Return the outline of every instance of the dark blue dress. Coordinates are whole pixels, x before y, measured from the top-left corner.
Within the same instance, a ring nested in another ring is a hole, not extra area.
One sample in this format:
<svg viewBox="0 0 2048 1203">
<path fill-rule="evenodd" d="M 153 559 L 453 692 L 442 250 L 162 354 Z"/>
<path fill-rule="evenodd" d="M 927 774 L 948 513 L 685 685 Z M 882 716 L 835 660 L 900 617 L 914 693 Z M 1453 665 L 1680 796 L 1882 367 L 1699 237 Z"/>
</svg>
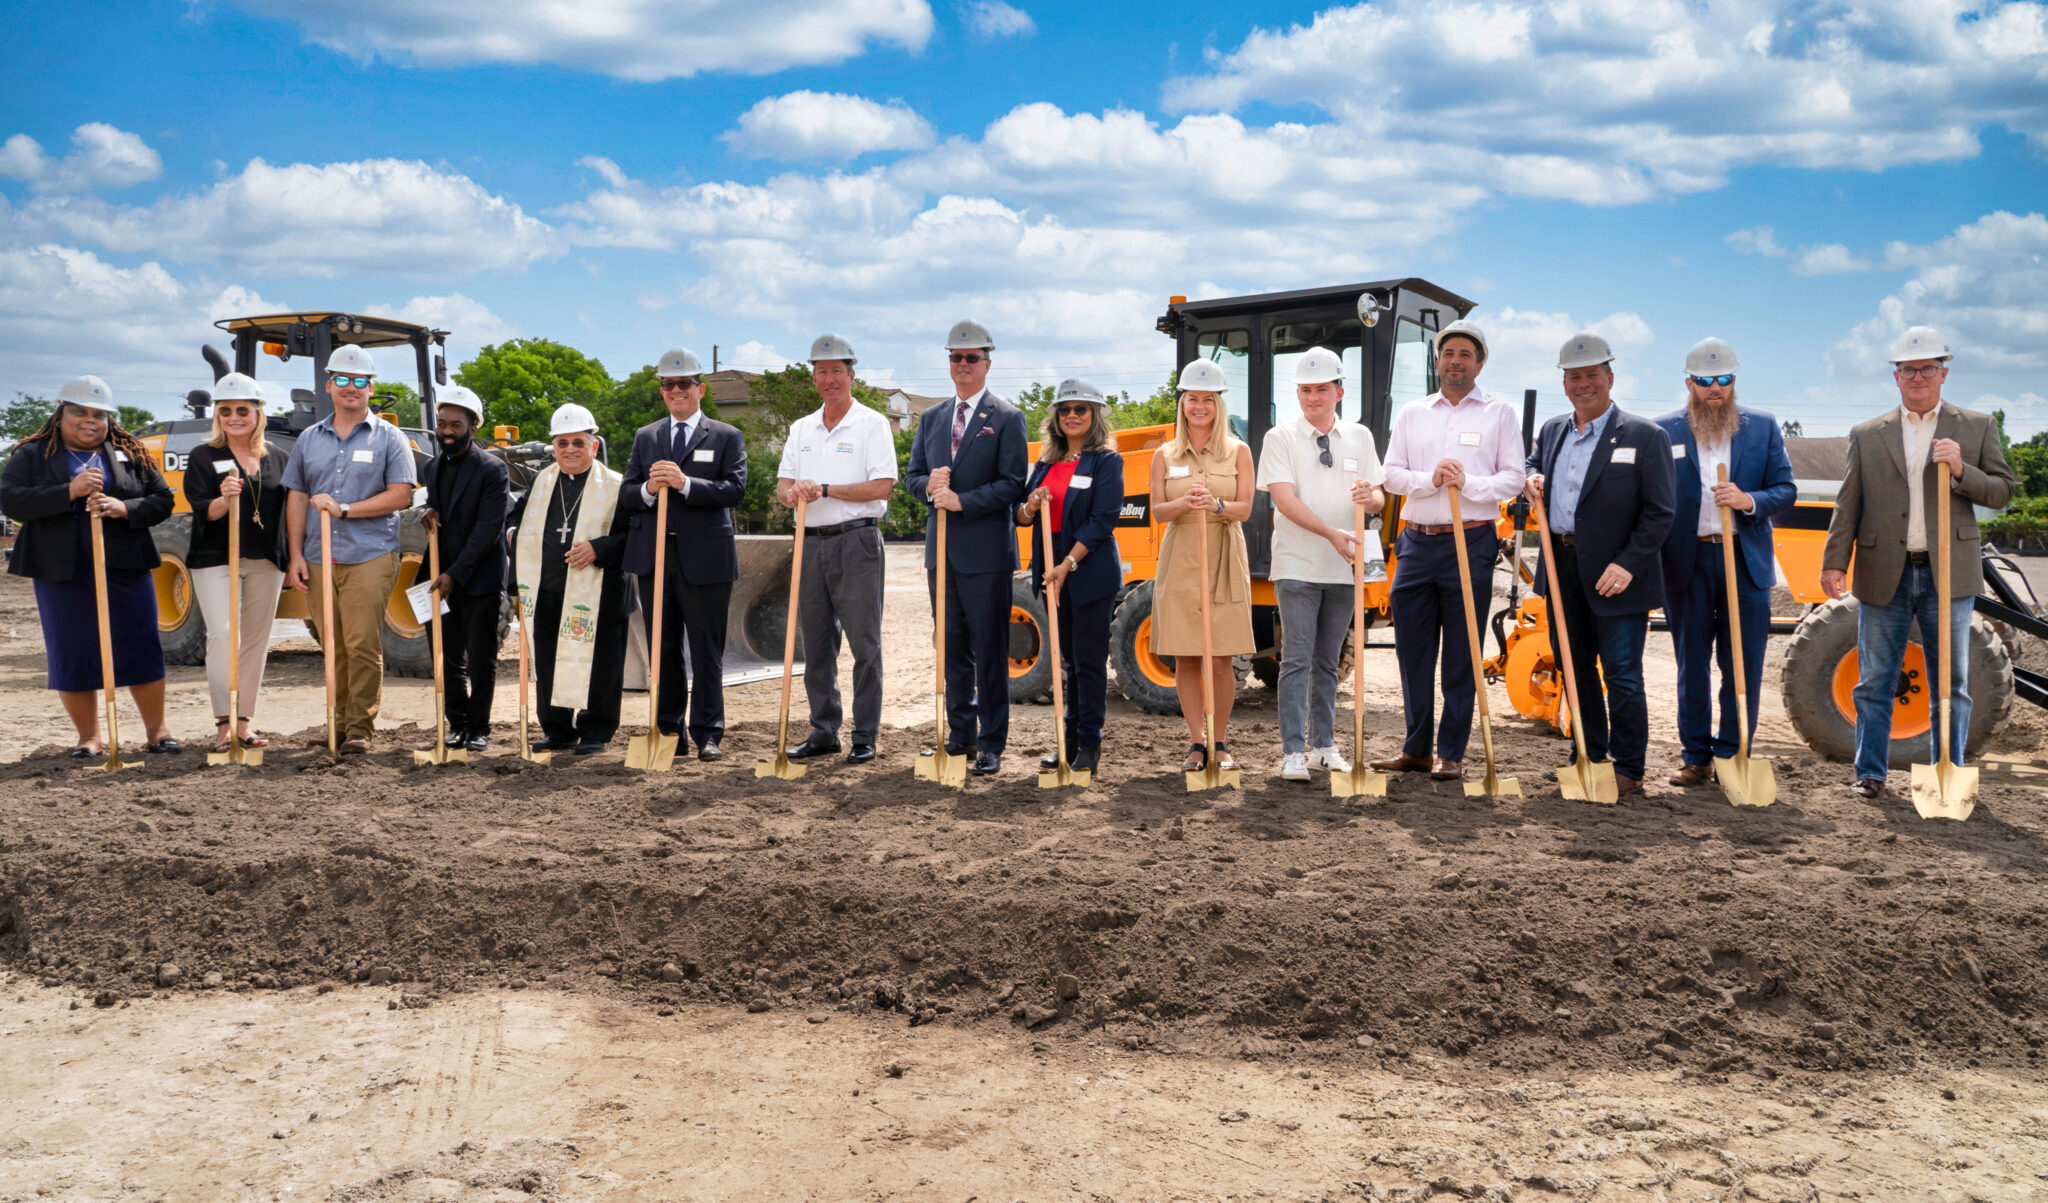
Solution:
<svg viewBox="0 0 2048 1203">
<path fill-rule="evenodd" d="M 67 692 L 92 692 L 103 686 L 94 577 L 89 567 L 63 583 L 36 579 L 34 584 L 45 648 L 49 689 Z M 157 622 L 157 602 L 150 572 L 109 570 L 108 596 L 116 685 L 122 688 L 164 680 L 166 673 Z M 90 515 L 77 503 L 75 520 L 76 564 L 91 566 Z M 66 451 L 72 477 L 97 462 L 97 454 Z"/>
</svg>

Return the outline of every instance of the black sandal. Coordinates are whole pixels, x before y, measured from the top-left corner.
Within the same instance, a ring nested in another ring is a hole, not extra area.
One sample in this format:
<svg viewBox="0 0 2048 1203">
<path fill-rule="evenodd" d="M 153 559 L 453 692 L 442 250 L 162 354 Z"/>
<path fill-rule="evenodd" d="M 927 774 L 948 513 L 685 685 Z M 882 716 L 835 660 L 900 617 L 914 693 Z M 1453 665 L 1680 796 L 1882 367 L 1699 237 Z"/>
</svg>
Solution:
<svg viewBox="0 0 2048 1203">
<path fill-rule="evenodd" d="M 260 748 L 268 746 L 270 741 L 252 728 L 248 736 L 241 741 L 244 747 Z M 251 720 L 246 716 L 241 716 L 239 721 L 246 726 Z"/>
<path fill-rule="evenodd" d="M 1238 765 L 1228 753 L 1228 743 L 1219 740 L 1215 745 L 1217 754 L 1217 765 L 1220 770 L 1228 771 L 1237 769 Z"/>
<path fill-rule="evenodd" d="M 1205 744 L 1195 743 L 1190 746 L 1190 752 L 1181 767 L 1184 772 L 1200 772 L 1205 770 L 1207 766 L 1207 749 Z"/>
<path fill-rule="evenodd" d="M 231 725 L 230 720 L 224 718 L 215 720 L 217 729 L 216 740 L 208 751 L 215 754 L 229 752 L 233 746 L 231 734 L 227 730 Z"/>
<path fill-rule="evenodd" d="M 80 745 L 71 749 L 68 754 L 69 758 L 75 760 L 87 760 L 96 758 L 104 755 L 103 750 Z"/>
<path fill-rule="evenodd" d="M 165 754 L 176 755 L 182 753 L 182 745 L 173 737 L 166 736 L 163 740 L 145 743 L 145 751 L 152 754 Z"/>
</svg>

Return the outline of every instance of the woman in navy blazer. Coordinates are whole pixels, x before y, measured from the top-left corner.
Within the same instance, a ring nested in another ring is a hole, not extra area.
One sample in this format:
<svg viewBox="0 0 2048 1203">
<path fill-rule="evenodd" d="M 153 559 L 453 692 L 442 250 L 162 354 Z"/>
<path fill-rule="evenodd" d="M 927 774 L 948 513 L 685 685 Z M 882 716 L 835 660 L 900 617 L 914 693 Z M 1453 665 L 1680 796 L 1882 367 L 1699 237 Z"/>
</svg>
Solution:
<svg viewBox="0 0 2048 1203">
<path fill-rule="evenodd" d="M 1115 531 L 1123 500 L 1123 466 L 1108 424 L 1108 406 L 1100 390 L 1085 381 L 1071 379 L 1061 382 L 1042 428 L 1040 456 L 1029 477 L 1025 499 L 1014 510 L 1016 525 L 1030 529 L 1032 591 L 1043 596 L 1048 580 L 1058 588 L 1057 622 L 1062 659 L 1066 736 L 1071 768 L 1092 770 L 1098 764 L 1106 706 L 1110 625 L 1123 578 Z M 1053 563 L 1048 567 L 1037 526 L 1046 519 L 1053 523 Z M 1045 769 L 1057 768 L 1056 750 L 1040 762 Z"/>
</svg>

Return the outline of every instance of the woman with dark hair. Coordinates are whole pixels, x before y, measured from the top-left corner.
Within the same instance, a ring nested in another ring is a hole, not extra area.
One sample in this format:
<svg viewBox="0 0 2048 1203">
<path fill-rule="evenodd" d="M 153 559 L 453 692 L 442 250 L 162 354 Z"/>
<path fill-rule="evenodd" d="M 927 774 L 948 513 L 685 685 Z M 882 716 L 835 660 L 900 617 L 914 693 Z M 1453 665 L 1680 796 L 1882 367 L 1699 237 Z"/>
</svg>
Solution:
<svg viewBox="0 0 2048 1203">
<path fill-rule="evenodd" d="M 1123 500 L 1123 463 L 1111 437 L 1106 400 L 1100 390 L 1084 380 L 1068 379 L 1060 384 L 1045 417 L 1039 459 L 1028 480 L 1026 498 L 1014 510 L 1018 526 L 1030 528 L 1032 590 L 1044 597 L 1050 584 L 1058 593 L 1056 621 L 1062 657 L 1063 689 L 1067 703 L 1065 739 L 1072 769 L 1091 770 L 1098 764 L 1106 706 L 1110 627 L 1123 574 L 1114 535 Z M 1040 520 L 1051 522 L 1053 549 L 1051 564 L 1042 553 L 1043 539 L 1035 533 Z M 1048 770 L 1059 767 L 1057 750 L 1040 762 Z"/>
<path fill-rule="evenodd" d="M 176 754 L 183 750 L 164 723 L 165 663 L 158 635 L 156 595 L 150 573 L 161 562 L 148 529 L 171 515 L 173 493 L 146 448 L 113 420 L 116 408 L 109 387 L 90 374 L 71 381 L 60 390 L 57 409 L 39 431 L 16 446 L 0 476 L 0 510 L 22 525 L 8 572 L 33 579 L 45 647 L 49 687 L 57 691 L 79 737 L 70 757 L 87 760 L 104 753 L 99 727 L 99 691 L 103 683 L 90 522 L 103 518 L 115 685 L 128 687 L 146 727 L 149 752 Z"/>
</svg>

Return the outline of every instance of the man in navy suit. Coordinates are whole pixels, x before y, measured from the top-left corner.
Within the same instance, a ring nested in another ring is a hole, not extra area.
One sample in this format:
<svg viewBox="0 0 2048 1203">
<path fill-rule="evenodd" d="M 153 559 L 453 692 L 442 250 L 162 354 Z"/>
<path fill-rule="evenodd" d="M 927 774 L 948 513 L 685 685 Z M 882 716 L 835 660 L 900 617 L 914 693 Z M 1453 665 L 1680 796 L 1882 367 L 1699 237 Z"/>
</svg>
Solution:
<svg viewBox="0 0 2048 1203">
<path fill-rule="evenodd" d="M 1749 735 L 1753 736 L 1758 719 L 1772 587 L 1776 578 L 1771 519 L 1796 501 L 1796 486 L 1779 425 L 1773 415 L 1736 406 L 1735 373 L 1740 369 L 1731 346 L 1710 337 L 1697 344 L 1686 356 L 1687 407 L 1657 419 L 1669 438 L 1675 478 L 1675 513 L 1662 551 L 1667 613 L 1678 666 L 1678 719 L 1683 763 L 1667 780 L 1685 789 L 1713 781 L 1713 759 L 1735 757 L 1739 747 L 1729 631 L 1730 614 L 1739 616 L 1744 646 Z M 1737 581 L 1726 581 L 1720 506 L 1731 507 L 1737 550 Z M 1720 663 L 1720 725 L 1714 733 L 1711 661 Z M 1728 467 L 1729 484 L 1717 484 L 1719 466 Z"/>
<path fill-rule="evenodd" d="M 1527 463 L 1529 500 L 1543 505 L 1553 536 L 1561 596 L 1549 598 L 1553 653 L 1562 664 L 1557 634 L 1561 622 L 1573 645 L 1573 664 L 1588 755 L 1596 762 L 1612 757 L 1620 795 L 1639 792 L 1645 772 L 1648 732 L 1642 661 L 1649 610 L 1666 604 L 1661 555 L 1674 512 L 1674 479 L 1669 437 L 1658 424 L 1626 414 L 1611 402 L 1613 353 L 1604 338 L 1583 331 L 1566 342 L 1559 355 L 1564 387 L 1574 411 L 1548 420 Z M 1546 594 L 1546 572 L 1538 568 L 1536 592 Z"/>
<path fill-rule="evenodd" d="M 998 773 L 1008 727 L 1008 633 L 1013 574 L 1019 566 L 1012 507 L 1025 495 L 1028 441 L 1022 413 L 985 389 L 994 345 L 987 329 L 966 320 L 954 325 L 946 342 L 956 397 L 923 411 L 904 482 L 910 494 L 935 510 L 948 510 L 947 613 L 934 619 L 946 623 L 946 699 L 949 731 L 943 735 L 949 754 L 963 754 L 971 746 L 979 749 L 970 770 L 979 776 Z M 936 589 L 936 512 L 928 519 L 926 549 L 927 584 Z"/>
<path fill-rule="evenodd" d="M 652 632 L 656 491 L 674 489 L 667 512 L 662 646 L 649 652 L 660 657 L 660 691 L 656 702 L 660 733 L 681 735 L 693 684 L 697 697 L 688 714 L 688 739 L 679 742 L 678 752 L 695 740 L 700 761 L 720 761 L 723 729 L 722 665 L 732 584 L 739 576 L 731 510 L 743 495 L 748 467 L 742 434 L 735 428 L 701 413 L 704 390 L 700 360 L 689 350 L 671 350 L 660 359 L 656 372 L 669 416 L 636 430 L 618 507 L 631 515 L 623 570 L 638 577 L 643 612 Z M 692 679 L 683 676 L 681 646 L 687 637 Z"/>
<path fill-rule="evenodd" d="M 486 751 L 494 693 L 500 614 L 506 567 L 505 527 L 509 501 L 509 473 L 503 459 L 474 449 L 473 440 L 484 414 L 482 399 L 466 387 L 450 384 L 438 396 L 436 437 L 442 452 L 427 462 L 422 474 L 429 506 L 421 521 L 424 528 L 439 544 L 441 574 L 432 580 L 432 591 L 450 607 L 444 623 L 443 660 L 448 747 Z M 425 580 L 428 563 L 422 560 L 419 579 Z"/>
</svg>

